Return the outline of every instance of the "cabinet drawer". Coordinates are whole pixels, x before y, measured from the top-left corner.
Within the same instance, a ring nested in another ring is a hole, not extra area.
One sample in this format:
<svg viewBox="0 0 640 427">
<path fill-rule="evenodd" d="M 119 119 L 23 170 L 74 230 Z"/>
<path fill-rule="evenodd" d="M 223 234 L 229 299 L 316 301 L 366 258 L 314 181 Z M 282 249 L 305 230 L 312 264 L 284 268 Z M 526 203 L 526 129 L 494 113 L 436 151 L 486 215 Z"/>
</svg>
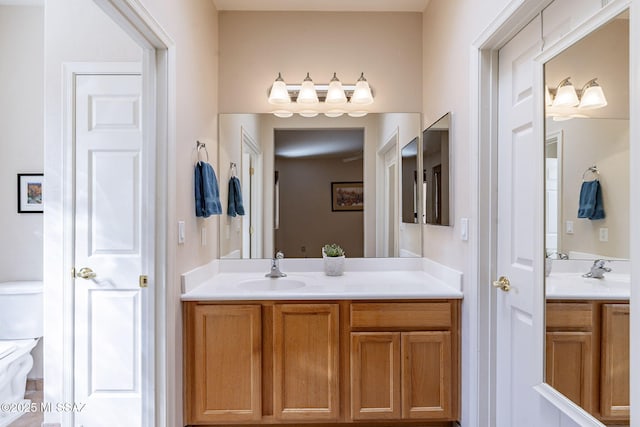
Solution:
<svg viewBox="0 0 640 427">
<path fill-rule="evenodd" d="M 452 322 L 452 308 L 449 302 L 392 303 L 391 303 L 352 303 L 350 321 L 352 330 L 371 329 L 407 329 L 435 330 L 450 329 Z"/>
<path fill-rule="evenodd" d="M 557 303 L 547 303 L 546 318 L 546 328 L 572 329 L 591 330 L 593 326 L 593 303 L 569 303 L 559 302 Z"/>
</svg>

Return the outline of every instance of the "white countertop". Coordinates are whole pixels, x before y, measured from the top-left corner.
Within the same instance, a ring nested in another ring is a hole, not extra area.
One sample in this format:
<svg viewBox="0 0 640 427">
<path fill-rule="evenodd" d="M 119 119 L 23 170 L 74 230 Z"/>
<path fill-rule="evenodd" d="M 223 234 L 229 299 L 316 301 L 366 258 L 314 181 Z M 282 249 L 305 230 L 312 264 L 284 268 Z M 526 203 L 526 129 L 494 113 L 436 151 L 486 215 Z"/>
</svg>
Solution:
<svg viewBox="0 0 640 427">
<path fill-rule="evenodd" d="M 291 268 L 285 278 L 269 279 L 264 277 L 264 267 L 258 272 L 249 267 L 247 272 L 228 271 L 236 269 L 222 268 L 214 274 L 203 280 L 199 281 L 198 285 L 182 294 L 182 301 L 296 300 L 352 300 L 375 299 L 462 299 L 463 293 L 445 281 L 430 274 L 421 269 L 383 270 L 372 268 L 377 271 L 366 271 L 366 264 L 363 268 L 358 267 L 356 271 L 345 271 L 344 276 L 330 277 L 319 271 L 295 271 L 299 268 Z"/>
<path fill-rule="evenodd" d="M 546 278 L 545 285 L 547 299 L 556 300 L 562 299 L 581 300 L 629 300 L 630 296 L 630 279 L 628 274 L 616 273 L 605 273 L 603 279 L 584 278 L 580 273 L 553 272 Z"/>
</svg>

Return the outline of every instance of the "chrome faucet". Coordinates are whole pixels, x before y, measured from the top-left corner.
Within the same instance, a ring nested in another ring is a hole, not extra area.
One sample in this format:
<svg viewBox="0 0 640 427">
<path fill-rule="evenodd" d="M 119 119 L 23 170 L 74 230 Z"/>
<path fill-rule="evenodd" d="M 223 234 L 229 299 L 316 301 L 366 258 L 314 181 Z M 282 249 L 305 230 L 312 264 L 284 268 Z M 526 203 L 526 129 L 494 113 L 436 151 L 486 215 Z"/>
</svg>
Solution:
<svg viewBox="0 0 640 427">
<path fill-rule="evenodd" d="M 286 274 L 281 272 L 279 268 L 279 260 L 284 258 L 284 254 L 280 251 L 278 251 L 274 256 L 274 257 L 271 261 L 271 268 L 269 273 L 265 274 L 265 277 L 274 278 L 286 277 Z"/>
<path fill-rule="evenodd" d="M 605 263 L 609 261 L 600 259 L 596 259 L 590 269 L 588 273 L 583 274 L 583 277 L 600 279 L 604 278 L 604 272 L 610 272 L 612 269 L 608 267 L 605 267 Z"/>
</svg>

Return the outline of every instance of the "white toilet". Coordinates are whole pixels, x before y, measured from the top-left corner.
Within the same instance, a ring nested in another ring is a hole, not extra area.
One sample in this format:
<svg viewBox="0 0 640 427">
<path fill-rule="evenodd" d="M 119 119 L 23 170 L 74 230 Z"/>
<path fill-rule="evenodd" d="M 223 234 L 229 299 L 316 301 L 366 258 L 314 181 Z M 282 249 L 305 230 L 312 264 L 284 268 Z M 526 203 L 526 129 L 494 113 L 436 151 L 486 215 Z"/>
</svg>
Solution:
<svg viewBox="0 0 640 427">
<path fill-rule="evenodd" d="M 29 403 L 24 399 L 27 376 L 33 365 L 33 359 L 31 352 L 43 334 L 43 314 L 42 281 L 15 281 L 0 283 L 0 403 Z M 23 413 L 0 411 L 0 427 L 6 426 Z"/>
</svg>

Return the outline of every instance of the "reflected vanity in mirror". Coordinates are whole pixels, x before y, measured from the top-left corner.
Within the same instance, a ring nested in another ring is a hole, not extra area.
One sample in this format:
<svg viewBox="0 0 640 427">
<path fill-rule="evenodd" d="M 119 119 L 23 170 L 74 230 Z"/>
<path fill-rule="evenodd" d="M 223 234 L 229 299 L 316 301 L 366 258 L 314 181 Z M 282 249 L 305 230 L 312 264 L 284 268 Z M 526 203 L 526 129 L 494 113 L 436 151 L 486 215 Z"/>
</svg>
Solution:
<svg viewBox="0 0 640 427">
<path fill-rule="evenodd" d="M 451 198 L 450 191 L 450 130 L 451 112 L 442 117 L 423 131 L 422 161 L 423 169 L 423 190 L 425 205 L 423 216 L 423 222 L 428 224 L 450 226 L 450 202 Z"/>
<path fill-rule="evenodd" d="M 328 243 L 338 243 L 349 257 L 422 256 L 421 228 L 419 224 L 401 224 L 400 151 L 402 142 L 419 138 L 421 118 L 419 113 L 377 113 L 357 118 L 345 116 L 332 118 L 326 116 L 278 118 L 271 114 L 220 114 L 219 119 L 219 167 L 220 197 L 224 207 L 227 199 L 228 165 L 235 163 L 241 184 L 245 215 L 233 217 L 222 215 L 220 219 L 220 258 L 271 258 L 276 251 L 282 251 L 287 258 L 310 258 L 322 256 L 321 247 Z M 346 206 L 339 198 L 350 199 L 349 191 L 358 199 L 357 205 Z"/>
<path fill-rule="evenodd" d="M 611 21 L 564 51 L 545 64 L 546 101 L 545 116 L 545 154 L 546 338 L 545 381 L 607 426 L 629 425 L 629 299 L 630 291 L 629 238 L 629 22 L 626 14 Z"/>
</svg>

